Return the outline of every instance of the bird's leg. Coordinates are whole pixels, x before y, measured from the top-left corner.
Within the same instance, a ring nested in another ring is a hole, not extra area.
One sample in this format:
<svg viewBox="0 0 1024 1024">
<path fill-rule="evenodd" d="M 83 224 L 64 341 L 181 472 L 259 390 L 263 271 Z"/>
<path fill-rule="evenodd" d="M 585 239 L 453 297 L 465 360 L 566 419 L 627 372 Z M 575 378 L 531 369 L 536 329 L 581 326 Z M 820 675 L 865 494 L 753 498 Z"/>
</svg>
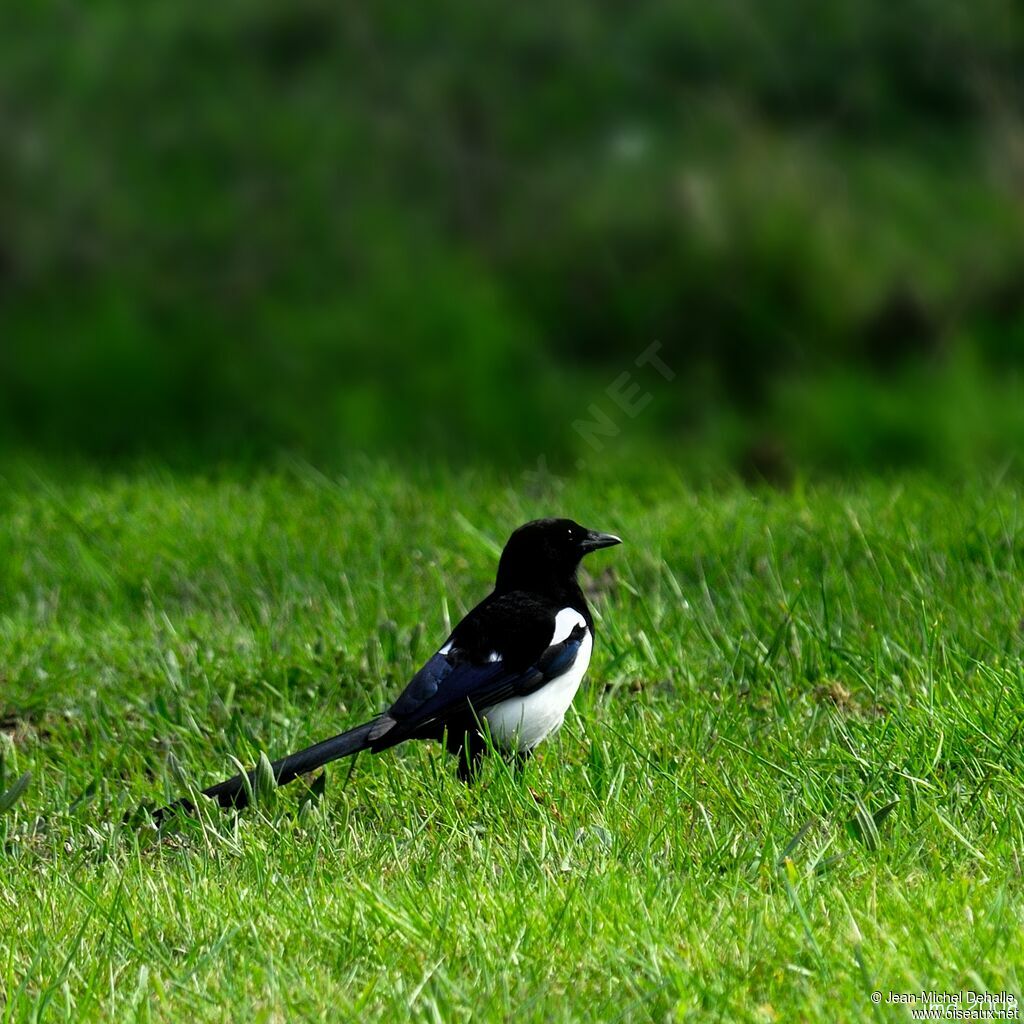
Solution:
<svg viewBox="0 0 1024 1024">
<path fill-rule="evenodd" d="M 506 754 L 505 759 L 515 777 L 522 774 L 525 769 L 527 763 L 532 756 L 532 750 L 517 750 Z"/>
<path fill-rule="evenodd" d="M 488 738 L 478 731 L 469 729 L 456 741 L 449 732 L 445 740 L 447 749 L 458 758 L 457 776 L 460 780 L 467 784 L 475 782 L 481 769 L 483 757 L 492 746 Z M 509 766 L 513 775 L 517 776 L 521 774 L 533 752 L 529 750 L 515 750 L 501 753 L 502 758 Z"/>
<path fill-rule="evenodd" d="M 457 775 L 460 780 L 468 785 L 475 781 L 479 773 L 483 756 L 487 748 L 486 740 L 480 733 L 474 730 L 468 730 L 456 739 L 450 732 L 446 734 L 445 744 L 449 752 L 457 757 Z"/>
<path fill-rule="evenodd" d="M 461 749 L 458 756 L 457 774 L 459 779 L 468 785 L 474 783 L 478 777 L 482 762 L 484 749 L 473 744 L 467 743 Z"/>
</svg>

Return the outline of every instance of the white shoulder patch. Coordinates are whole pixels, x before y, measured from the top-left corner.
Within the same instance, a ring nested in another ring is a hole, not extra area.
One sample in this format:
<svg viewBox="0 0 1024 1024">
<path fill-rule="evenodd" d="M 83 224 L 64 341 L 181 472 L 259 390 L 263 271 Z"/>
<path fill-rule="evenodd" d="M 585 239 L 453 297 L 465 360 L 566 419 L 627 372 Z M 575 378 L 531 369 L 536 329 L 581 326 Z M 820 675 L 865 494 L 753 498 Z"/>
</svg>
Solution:
<svg viewBox="0 0 1024 1024">
<path fill-rule="evenodd" d="M 447 656 L 451 652 L 453 645 L 453 641 L 448 641 L 439 651 L 438 653 L 443 656 Z"/>
<path fill-rule="evenodd" d="M 581 626 L 585 628 L 586 624 L 584 617 L 573 608 L 564 608 L 557 613 L 554 632 L 549 645 L 554 645 L 560 643 L 566 639 L 576 627 Z"/>
<path fill-rule="evenodd" d="M 496 651 L 492 651 L 488 657 L 488 663 L 496 663 L 502 660 L 502 657 L 500 653 Z"/>
</svg>

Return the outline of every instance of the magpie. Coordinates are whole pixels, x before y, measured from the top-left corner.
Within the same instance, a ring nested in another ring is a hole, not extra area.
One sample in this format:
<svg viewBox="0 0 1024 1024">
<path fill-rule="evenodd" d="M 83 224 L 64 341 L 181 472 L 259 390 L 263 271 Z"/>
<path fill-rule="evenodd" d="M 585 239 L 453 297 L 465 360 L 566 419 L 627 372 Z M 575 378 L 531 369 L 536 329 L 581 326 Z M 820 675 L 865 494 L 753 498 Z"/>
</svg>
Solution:
<svg viewBox="0 0 1024 1024">
<path fill-rule="evenodd" d="M 584 528 L 570 519 L 549 518 L 532 521 L 514 531 L 502 551 L 493 592 L 467 614 L 386 711 L 370 721 L 271 764 L 276 784 L 283 785 L 332 761 L 367 750 L 376 754 L 412 738 L 439 741 L 458 759 L 458 776 L 471 781 L 488 746 L 517 761 L 527 758 L 539 743 L 559 728 L 587 670 L 593 647 L 594 621 L 576 575 L 585 554 L 622 543 L 618 536 Z M 201 791 L 225 807 L 245 807 L 255 782 L 256 770 L 237 776 Z M 182 799 L 156 813 L 159 821 L 174 808 L 195 810 L 190 801 Z"/>
</svg>

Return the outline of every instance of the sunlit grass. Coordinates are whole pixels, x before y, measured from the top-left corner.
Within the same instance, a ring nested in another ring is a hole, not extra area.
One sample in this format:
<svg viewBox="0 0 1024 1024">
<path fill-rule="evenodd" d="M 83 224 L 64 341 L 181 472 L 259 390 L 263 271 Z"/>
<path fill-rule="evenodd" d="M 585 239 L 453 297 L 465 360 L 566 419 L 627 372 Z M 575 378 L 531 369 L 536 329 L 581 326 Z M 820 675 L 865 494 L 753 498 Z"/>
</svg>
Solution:
<svg viewBox="0 0 1024 1024">
<path fill-rule="evenodd" d="M 695 493 L 655 465 L 623 485 L 601 472 L 532 497 L 482 473 L 408 479 L 379 466 L 330 480 L 301 468 L 248 482 L 161 476 L 67 482 L 18 474 L 0 494 L 0 701 L 3 792 L 30 771 L 29 787 L 0 818 L 0 1019 L 229 1019 L 832 1020 L 871 1018 L 870 991 L 1019 990 L 1022 946 L 1024 535 L 1020 488 L 1006 483 L 951 492 L 923 481 L 752 494 L 740 489 Z M 519 521 L 555 511 L 624 535 L 626 546 L 590 559 L 599 639 L 588 681 L 563 731 L 519 777 L 490 764 L 479 787 L 463 788 L 440 749 L 419 745 L 330 767 L 322 797 L 297 783 L 237 818 L 211 808 L 161 836 L 123 816 L 233 772 L 232 760 L 279 755 L 344 728 L 381 708 L 462 613 L 489 590 L 496 547 Z"/>
</svg>

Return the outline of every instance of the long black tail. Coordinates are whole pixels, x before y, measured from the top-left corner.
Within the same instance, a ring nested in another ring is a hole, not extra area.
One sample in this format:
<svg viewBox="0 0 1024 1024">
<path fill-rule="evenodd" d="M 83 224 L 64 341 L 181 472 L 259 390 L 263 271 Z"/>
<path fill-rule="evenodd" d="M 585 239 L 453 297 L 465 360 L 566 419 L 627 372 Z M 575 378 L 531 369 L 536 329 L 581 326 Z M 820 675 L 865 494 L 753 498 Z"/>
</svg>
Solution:
<svg viewBox="0 0 1024 1024">
<path fill-rule="evenodd" d="M 272 763 L 274 778 L 280 787 L 300 776 L 337 759 L 355 754 L 370 747 L 372 731 L 380 724 L 374 720 L 316 744 Z M 203 795 L 214 798 L 224 807 L 244 808 L 249 803 L 249 794 L 255 783 L 256 773 L 255 769 L 243 775 L 238 775 L 203 790 Z M 155 812 L 154 817 L 158 823 L 178 808 L 188 811 L 194 810 L 194 804 L 187 798 L 182 798 Z"/>
</svg>

